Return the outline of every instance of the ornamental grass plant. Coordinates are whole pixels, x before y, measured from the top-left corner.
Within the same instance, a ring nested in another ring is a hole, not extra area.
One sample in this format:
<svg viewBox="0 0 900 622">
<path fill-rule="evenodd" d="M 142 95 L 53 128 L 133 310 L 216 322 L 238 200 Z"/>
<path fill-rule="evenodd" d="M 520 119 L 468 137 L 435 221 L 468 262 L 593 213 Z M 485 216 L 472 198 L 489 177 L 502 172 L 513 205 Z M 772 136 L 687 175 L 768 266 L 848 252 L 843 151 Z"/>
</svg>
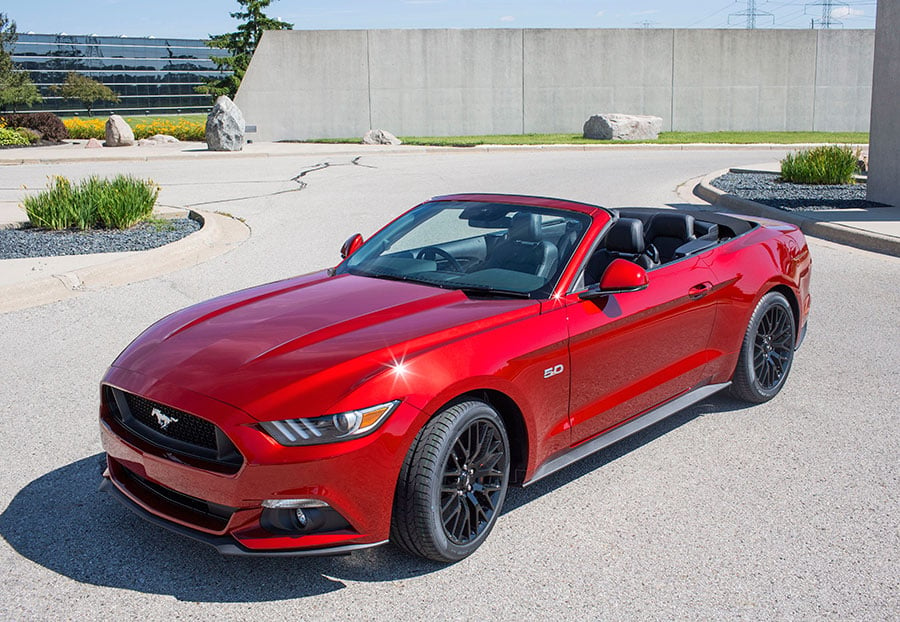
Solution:
<svg viewBox="0 0 900 622">
<path fill-rule="evenodd" d="M 802 150 L 794 154 L 788 154 L 781 162 L 781 177 L 783 181 L 802 184 L 814 184 L 839 185 L 855 183 L 854 176 L 857 168 L 860 152 L 852 149 L 848 146 L 824 145 L 808 150 Z"/>
<path fill-rule="evenodd" d="M 52 177 L 47 189 L 35 195 L 27 197 L 21 202 L 33 227 L 57 230 L 74 228 L 82 230 L 91 229 L 126 229 L 150 217 L 159 192 L 159 187 L 151 180 L 143 180 L 120 174 L 112 180 L 95 177 L 86 178 L 77 184 L 62 176 Z"/>
</svg>

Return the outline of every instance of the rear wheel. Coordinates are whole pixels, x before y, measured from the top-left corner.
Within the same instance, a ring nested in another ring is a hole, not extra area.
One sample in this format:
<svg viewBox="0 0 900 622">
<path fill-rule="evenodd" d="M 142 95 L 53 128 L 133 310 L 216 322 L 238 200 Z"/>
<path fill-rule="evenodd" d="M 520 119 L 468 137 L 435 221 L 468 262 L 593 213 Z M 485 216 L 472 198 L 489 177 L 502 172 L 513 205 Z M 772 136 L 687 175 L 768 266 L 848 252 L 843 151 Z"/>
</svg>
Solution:
<svg viewBox="0 0 900 622">
<path fill-rule="evenodd" d="M 473 553 L 487 537 L 497 519 L 507 492 L 510 467 L 510 449 L 502 419 L 492 407 L 480 401 L 468 401 L 451 406 L 441 412 L 420 431 L 402 466 L 394 502 L 391 533 L 392 540 L 410 553 L 441 562 L 455 562 Z"/>
<path fill-rule="evenodd" d="M 796 335 L 794 316 L 788 302 L 780 292 L 769 292 L 759 302 L 751 318 L 742 346 L 737 367 L 732 380 L 731 392 L 735 397 L 749 402 L 760 403 L 770 400 L 780 391 L 786 380 L 792 364 Z"/>
</svg>

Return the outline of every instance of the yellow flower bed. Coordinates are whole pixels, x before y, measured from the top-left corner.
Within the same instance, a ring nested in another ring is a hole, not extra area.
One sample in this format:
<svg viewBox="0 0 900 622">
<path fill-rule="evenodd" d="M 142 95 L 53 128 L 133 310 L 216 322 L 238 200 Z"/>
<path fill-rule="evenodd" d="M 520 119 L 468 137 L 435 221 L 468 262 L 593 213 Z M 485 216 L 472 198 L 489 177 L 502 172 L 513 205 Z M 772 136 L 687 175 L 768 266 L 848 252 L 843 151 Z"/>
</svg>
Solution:
<svg viewBox="0 0 900 622">
<path fill-rule="evenodd" d="M 62 120 L 69 133 L 70 138 L 77 139 L 82 139 L 97 138 L 101 140 L 105 138 L 105 121 L 101 119 L 91 119 L 70 118 Z"/>
<path fill-rule="evenodd" d="M 137 139 L 146 138 L 158 134 L 163 134 L 173 136 L 179 140 L 201 142 L 205 141 L 205 125 L 201 123 L 190 121 L 183 119 L 175 120 L 155 120 L 148 122 L 139 122 L 133 125 L 134 134 Z"/>
<path fill-rule="evenodd" d="M 205 127 L 203 123 L 177 118 L 170 120 L 155 119 L 150 121 L 142 121 L 130 123 L 136 139 L 147 138 L 157 134 L 163 134 L 173 136 L 181 141 L 190 141 L 201 142 L 205 141 Z M 96 119 L 68 118 L 63 121 L 69 132 L 70 137 L 74 139 L 105 138 L 105 119 Z"/>
</svg>

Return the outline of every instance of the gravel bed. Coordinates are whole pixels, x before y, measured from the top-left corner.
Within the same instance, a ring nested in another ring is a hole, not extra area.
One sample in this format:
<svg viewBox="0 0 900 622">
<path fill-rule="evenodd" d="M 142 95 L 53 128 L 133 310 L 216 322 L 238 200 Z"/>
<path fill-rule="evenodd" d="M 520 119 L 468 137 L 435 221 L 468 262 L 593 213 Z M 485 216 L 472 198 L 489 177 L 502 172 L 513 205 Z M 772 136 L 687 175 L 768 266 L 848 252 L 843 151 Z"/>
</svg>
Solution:
<svg viewBox="0 0 900 622">
<path fill-rule="evenodd" d="M 162 227 L 151 223 L 141 223 L 128 230 L 52 231 L 28 227 L 24 228 L 0 229 L 0 259 L 22 258 L 147 250 L 177 241 L 200 229 L 200 222 L 187 218 L 168 220 L 171 225 Z"/>
<path fill-rule="evenodd" d="M 884 207 L 883 204 L 866 200 L 866 183 L 860 183 L 849 185 L 819 185 L 797 184 L 778 181 L 779 175 L 774 173 L 736 173 L 730 172 L 713 180 L 712 185 L 732 195 L 787 211 L 814 211 L 840 209 Z"/>
</svg>

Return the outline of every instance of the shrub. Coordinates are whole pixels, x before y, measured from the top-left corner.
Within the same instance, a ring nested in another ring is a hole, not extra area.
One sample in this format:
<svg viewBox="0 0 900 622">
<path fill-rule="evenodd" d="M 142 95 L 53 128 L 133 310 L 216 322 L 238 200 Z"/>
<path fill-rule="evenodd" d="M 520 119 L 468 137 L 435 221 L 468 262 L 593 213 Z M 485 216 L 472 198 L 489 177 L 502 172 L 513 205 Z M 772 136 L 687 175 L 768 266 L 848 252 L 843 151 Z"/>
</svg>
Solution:
<svg viewBox="0 0 900 622">
<path fill-rule="evenodd" d="M 53 177 L 47 189 L 33 196 L 26 197 L 22 204 L 33 226 L 58 230 L 72 228 L 84 229 L 95 228 L 105 228 L 124 229 L 148 218 L 151 214 L 160 189 L 150 180 L 140 180 L 130 176 L 120 175 L 111 180 L 91 177 L 76 184 L 61 176 Z"/>
<path fill-rule="evenodd" d="M 6 126 L 11 127 L 19 127 L 31 129 L 40 133 L 44 140 L 56 142 L 61 142 L 69 137 L 67 129 L 60 118 L 54 114 L 47 112 L 38 112 L 34 113 L 20 113 L 0 114 L 0 120 L 4 121 Z"/>
<path fill-rule="evenodd" d="M 32 142 L 23 132 L 17 129 L 4 127 L 0 124 L 0 145 L 27 145 Z"/>
<path fill-rule="evenodd" d="M 30 144 L 34 144 L 40 141 L 42 137 L 40 133 L 35 130 L 28 128 L 24 128 L 20 127 L 14 129 L 27 139 Z"/>
<path fill-rule="evenodd" d="M 859 158 L 859 150 L 854 150 L 847 146 L 826 145 L 788 155 L 781 161 L 781 180 L 790 182 L 805 184 L 849 184 L 854 183 L 854 175 L 856 171 Z"/>
</svg>

